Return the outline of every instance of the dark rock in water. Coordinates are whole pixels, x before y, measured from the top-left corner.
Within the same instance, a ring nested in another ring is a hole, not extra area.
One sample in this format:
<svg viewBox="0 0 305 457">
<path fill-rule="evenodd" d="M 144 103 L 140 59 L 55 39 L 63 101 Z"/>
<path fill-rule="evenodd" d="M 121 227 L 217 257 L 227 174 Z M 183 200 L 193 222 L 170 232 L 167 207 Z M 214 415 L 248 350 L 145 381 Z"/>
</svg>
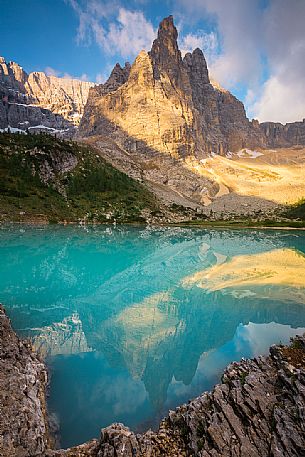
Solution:
<svg viewBox="0 0 305 457">
<path fill-rule="evenodd" d="M 280 457 L 300 457 L 305 455 L 305 337 L 296 337 L 290 347 L 278 346 L 271 347 L 269 356 L 230 364 L 224 373 L 221 384 L 217 385 L 211 393 L 205 393 L 188 403 L 170 412 L 167 418 L 162 421 L 157 432 L 149 431 L 143 434 L 135 434 L 122 424 L 113 424 L 102 430 L 100 438 L 67 450 L 52 450 L 47 435 L 48 428 L 46 424 L 45 403 L 46 370 L 27 345 L 19 340 L 13 331 L 2 307 L 0 307 L 0 391 L 1 405 L 0 428 L 0 456 L 50 456 L 84 457 L 185 456 L 228 456 L 263 457 L 267 456 Z"/>
</svg>

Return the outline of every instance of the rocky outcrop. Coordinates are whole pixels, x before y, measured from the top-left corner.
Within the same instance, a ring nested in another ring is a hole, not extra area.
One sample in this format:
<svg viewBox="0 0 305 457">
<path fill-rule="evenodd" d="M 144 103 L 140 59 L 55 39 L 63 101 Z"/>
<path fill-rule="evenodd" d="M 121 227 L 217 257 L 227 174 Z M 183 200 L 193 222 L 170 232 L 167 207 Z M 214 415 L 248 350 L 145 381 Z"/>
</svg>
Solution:
<svg viewBox="0 0 305 457">
<path fill-rule="evenodd" d="M 44 455 L 49 444 L 46 420 L 46 413 L 45 392 L 47 381 L 47 374 L 44 364 L 39 361 L 28 343 L 20 340 L 13 331 L 1 305 L 0 306 L 0 457 L 31 457 Z"/>
<path fill-rule="evenodd" d="M 158 432 L 148 432 L 142 435 L 136 435 L 121 424 L 115 424 L 102 430 L 99 442 L 94 443 L 95 450 L 91 455 L 102 457 L 118 455 L 125 456 L 183 456 L 222 457 L 249 456 L 254 457 L 270 455 L 275 457 L 292 456 L 299 457 L 305 455 L 304 397 L 305 379 L 305 339 L 297 337 L 290 348 L 275 346 L 270 349 L 270 356 L 231 364 L 226 370 L 222 378 L 222 384 L 217 385 L 211 393 L 205 393 L 201 396 L 171 412 L 161 424 Z M 84 455 L 76 448 L 72 451 L 62 451 L 56 455 Z"/>
<path fill-rule="evenodd" d="M 223 153 L 229 150 L 237 150 L 251 143 L 264 144 L 263 134 L 248 120 L 242 103 L 229 93 L 216 87 L 211 84 L 205 59 L 202 51 L 198 49 L 182 58 L 177 43 L 177 32 L 171 16 L 161 22 L 157 37 L 149 53 L 142 51 L 137 58 L 131 68 L 129 74 L 125 71 L 118 84 L 113 84 L 113 73 L 124 72 L 117 65 L 108 81 L 103 85 L 91 91 L 80 128 L 79 135 L 86 136 L 93 134 L 110 135 L 128 150 L 135 151 L 138 141 L 144 142 L 149 148 L 178 157 L 192 155 L 201 158 L 212 152 Z M 115 132 L 119 127 L 125 134 L 125 141 L 118 139 Z M 111 86 L 111 92 L 107 89 Z M 111 129 L 109 123 L 113 125 Z"/>
<path fill-rule="evenodd" d="M 83 114 L 84 107 L 87 101 L 89 90 L 95 84 L 74 79 L 60 78 L 53 76 L 48 76 L 42 72 L 35 72 L 28 74 L 17 63 L 13 62 L 6 63 L 3 57 L 0 57 L 0 129 L 10 128 L 24 130 L 28 129 L 34 131 L 41 130 L 58 133 L 63 133 L 68 132 L 70 136 L 78 125 Z"/>
<path fill-rule="evenodd" d="M 149 431 L 143 434 L 135 434 L 122 424 L 114 424 L 102 430 L 100 438 L 67 450 L 53 450 L 48 446 L 43 389 L 45 388 L 46 378 L 44 367 L 28 346 L 16 337 L 2 308 L 0 308 L 0 380 L 1 386 L 0 455 L 4 457 L 12 456 L 29 456 L 106 457 L 113 456 L 132 457 L 163 456 L 240 456 L 263 457 L 267 455 L 275 457 L 300 457 L 305 455 L 305 424 L 304 417 L 305 395 L 305 337 L 296 337 L 290 347 L 280 346 L 273 346 L 268 357 L 233 362 L 224 372 L 221 384 L 217 385 L 211 393 L 205 393 L 188 403 L 169 413 L 168 417 L 161 422 L 158 432 Z"/>
</svg>

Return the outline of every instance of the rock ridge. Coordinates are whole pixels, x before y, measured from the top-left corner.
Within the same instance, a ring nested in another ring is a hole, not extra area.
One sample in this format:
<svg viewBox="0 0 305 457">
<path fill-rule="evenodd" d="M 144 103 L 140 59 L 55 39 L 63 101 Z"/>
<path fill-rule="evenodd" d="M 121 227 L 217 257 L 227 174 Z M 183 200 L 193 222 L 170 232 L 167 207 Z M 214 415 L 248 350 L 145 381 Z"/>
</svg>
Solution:
<svg viewBox="0 0 305 457">
<path fill-rule="evenodd" d="M 6 129 L 7 128 L 19 130 L 31 130 L 60 131 L 54 133 L 62 133 L 61 131 L 68 131 L 70 136 L 73 134 L 81 119 L 88 96 L 90 88 L 94 86 L 94 83 L 74 79 L 60 78 L 52 75 L 48 76 L 43 72 L 34 72 L 27 74 L 20 65 L 14 62 L 8 62 L 7 64 L 2 56 L 0 62 L 0 129 Z"/>
<path fill-rule="evenodd" d="M 28 456 L 106 457 L 163 456 L 220 456 L 263 457 L 267 456 L 282 457 L 301 457 L 305 455 L 305 335 L 296 337 L 290 347 L 280 345 L 271 347 L 269 356 L 231 363 L 224 372 L 221 383 L 215 386 L 212 392 L 203 394 L 173 411 L 161 422 L 158 432 L 149 431 L 143 434 L 135 434 L 122 424 L 114 424 L 101 430 L 100 438 L 66 450 L 52 450 L 47 435 L 44 389 L 46 384 L 46 372 L 44 366 L 33 353 L 27 343 L 20 341 L 13 331 L 3 308 L 0 305 L 0 361 L 1 365 L 0 378 L 1 388 L 0 453 L 1 457 Z"/>
</svg>

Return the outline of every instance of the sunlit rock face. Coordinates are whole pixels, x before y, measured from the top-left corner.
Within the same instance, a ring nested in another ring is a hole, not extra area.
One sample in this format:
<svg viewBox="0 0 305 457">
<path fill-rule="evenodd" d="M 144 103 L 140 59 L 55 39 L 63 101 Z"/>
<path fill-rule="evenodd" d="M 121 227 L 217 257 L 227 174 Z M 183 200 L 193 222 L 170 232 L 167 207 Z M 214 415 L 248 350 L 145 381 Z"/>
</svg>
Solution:
<svg viewBox="0 0 305 457">
<path fill-rule="evenodd" d="M 272 123 L 260 125 L 257 121 L 249 122 L 243 104 L 229 92 L 210 80 L 206 61 L 201 50 L 196 49 L 182 58 L 177 42 L 178 34 L 171 15 L 160 23 L 158 34 L 149 53 L 143 51 L 139 54 L 131 68 L 128 64 L 123 69 L 117 64 L 107 82 L 91 90 L 83 119 L 81 123 L 79 134 L 85 136 L 96 134 L 110 136 L 128 151 L 146 152 L 148 148 L 177 157 L 183 157 L 191 155 L 201 158 L 213 153 L 224 154 L 229 151 L 234 152 L 246 147 L 284 146 L 305 143 L 305 128 L 302 122 L 284 126 Z"/>
<path fill-rule="evenodd" d="M 243 104 L 229 92 L 210 80 L 207 65 L 202 51 L 198 49 L 186 54 L 183 59 L 177 43 L 178 34 L 171 15 L 160 23 L 158 34 L 149 53 L 142 51 L 131 67 L 122 68 L 117 64 L 107 82 L 91 90 L 89 98 L 81 124 L 79 135 L 84 136 L 96 134 L 110 136 L 128 151 L 144 151 L 151 147 L 156 151 L 180 157 L 194 155 L 199 159 L 212 153 L 223 154 L 229 151 L 237 151 L 245 147 L 278 147 L 296 144 L 305 144 L 305 122 L 283 125 L 270 122 L 261 125 L 256 121 L 249 122 Z"/>
<path fill-rule="evenodd" d="M 116 90 L 101 97 L 95 96 L 94 100 L 89 99 L 84 117 L 81 123 L 80 130 L 80 135 L 93 134 L 100 134 L 109 136 L 121 146 L 132 152 L 150 149 L 176 156 L 191 153 L 194 147 L 194 141 L 191 134 L 191 128 L 193 120 L 192 112 L 187 102 L 183 100 L 171 85 L 171 81 L 167 75 L 163 74 L 158 81 L 154 79 L 154 69 L 152 61 L 148 53 L 142 51 L 136 59 L 130 70 L 128 81 Z M 98 88 L 90 93 L 96 93 Z"/>
<path fill-rule="evenodd" d="M 28 74 L 15 62 L 5 62 L 4 58 L 0 56 L 0 128 L 3 129 L 7 128 L 24 130 L 29 129 L 34 131 L 38 129 L 52 132 L 52 130 L 69 130 L 74 133 L 75 128 L 80 122 L 88 96 L 89 90 L 95 84 L 74 79 L 60 78 L 53 76 L 48 76 L 43 72 L 35 72 Z"/>
<path fill-rule="evenodd" d="M 265 122 L 259 125 L 262 131 L 263 131 L 266 137 L 267 141 L 267 145 L 270 147 L 288 147 L 294 145 L 305 145 L 305 119 L 302 120 L 297 122 L 289 123 L 284 125 L 280 123 L 269 122 Z"/>
<path fill-rule="evenodd" d="M 243 147 L 246 137 L 252 137 L 259 141 L 259 133 L 247 119 L 243 105 L 228 92 L 214 87 L 210 82 L 207 66 L 203 53 L 198 49 L 182 58 L 177 42 L 178 34 L 171 16 L 161 22 L 157 37 L 149 53 L 142 51 L 136 59 L 126 80 L 121 77 L 120 84 L 112 86 L 113 73 L 105 85 L 91 91 L 79 133 L 84 136 L 94 134 L 110 135 L 123 146 L 133 151 L 144 145 L 157 151 L 180 157 L 196 154 L 199 158 L 210 152 L 223 152 L 230 149 L 234 150 Z M 124 71 L 116 66 L 114 72 Z M 114 89 L 106 90 L 109 85 Z"/>
</svg>

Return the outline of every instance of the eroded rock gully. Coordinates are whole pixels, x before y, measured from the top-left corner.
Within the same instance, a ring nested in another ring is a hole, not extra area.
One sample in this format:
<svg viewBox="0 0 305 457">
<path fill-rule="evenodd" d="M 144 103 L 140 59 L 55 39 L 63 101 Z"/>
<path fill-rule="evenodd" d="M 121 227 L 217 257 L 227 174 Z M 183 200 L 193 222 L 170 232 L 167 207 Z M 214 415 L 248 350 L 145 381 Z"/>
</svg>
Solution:
<svg viewBox="0 0 305 457">
<path fill-rule="evenodd" d="M 278 346 L 271 347 L 269 356 L 233 363 L 228 366 L 223 375 L 222 380 L 210 393 L 205 393 L 173 411 L 162 421 L 157 432 L 149 431 L 143 434 L 135 434 L 122 424 L 114 424 L 102 429 L 100 438 L 67 450 L 52 450 L 48 432 L 45 403 L 45 391 L 47 380 L 46 370 L 43 364 L 32 351 L 29 345 L 17 338 L 3 309 L 0 305 L 0 455 L 4 457 L 54 456 L 80 457 L 187 456 L 208 456 L 287 457 L 305 457 L 305 337 L 296 337 L 290 347 Z"/>
</svg>

